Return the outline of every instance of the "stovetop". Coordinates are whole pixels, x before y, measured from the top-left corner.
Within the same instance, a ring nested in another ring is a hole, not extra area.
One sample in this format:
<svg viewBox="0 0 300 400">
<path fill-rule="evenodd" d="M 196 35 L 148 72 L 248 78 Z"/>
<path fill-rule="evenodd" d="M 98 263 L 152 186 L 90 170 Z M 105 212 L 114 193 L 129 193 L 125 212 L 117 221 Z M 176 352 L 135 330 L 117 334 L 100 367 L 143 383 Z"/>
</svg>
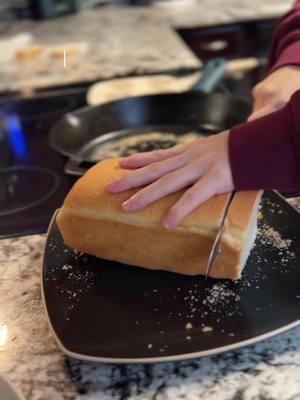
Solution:
<svg viewBox="0 0 300 400">
<path fill-rule="evenodd" d="M 50 148 L 48 138 L 49 132 L 54 123 L 65 113 L 85 105 L 85 90 L 69 90 L 49 95 L 41 95 L 34 99 L 11 101 L 1 101 L 0 106 L 0 238 L 21 235 L 45 232 L 53 213 L 61 204 L 64 198 L 74 181 L 71 177 L 66 176 L 64 172 L 65 158 L 58 154 Z"/>
<path fill-rule="evenodd" d="M 48 225 L 55 210 L 60 207 L 65 196 L 76 179 L 65 174 L 66 158 L 60 155 L 49 146 L 49 133 L 52 127 L 65 113 L 86 105 L 86 88 L 81 88 L 71 88 L 46 94 L 42 94 L 32 99 L 25 99 L 16 101 L 0 100 L 0 238 L 46 232 Z M 259 76 L 258 71 L 249 73 L 242 79 L 230 79 L 223 82 L 229 92 L 249 97 L 251 88 Z"/>
</svg>

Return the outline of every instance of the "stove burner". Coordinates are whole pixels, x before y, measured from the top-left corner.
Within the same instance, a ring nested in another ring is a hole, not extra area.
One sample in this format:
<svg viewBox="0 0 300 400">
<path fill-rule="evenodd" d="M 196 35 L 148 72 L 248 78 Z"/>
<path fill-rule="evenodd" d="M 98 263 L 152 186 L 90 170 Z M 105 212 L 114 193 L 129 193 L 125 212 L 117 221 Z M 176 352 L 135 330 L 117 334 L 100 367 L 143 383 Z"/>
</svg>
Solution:
<svg viewBox="0 0 300 400">
<path fill-rule="evenodd" d="M 60 183 L 60 179 L 58 175 L 49 169 L 41 167 L 19 166 L 0 168 L 0 216 L 6 216 L 28 209 L 41 203 L 50 197 L 58 188 Z"/>
</svg>

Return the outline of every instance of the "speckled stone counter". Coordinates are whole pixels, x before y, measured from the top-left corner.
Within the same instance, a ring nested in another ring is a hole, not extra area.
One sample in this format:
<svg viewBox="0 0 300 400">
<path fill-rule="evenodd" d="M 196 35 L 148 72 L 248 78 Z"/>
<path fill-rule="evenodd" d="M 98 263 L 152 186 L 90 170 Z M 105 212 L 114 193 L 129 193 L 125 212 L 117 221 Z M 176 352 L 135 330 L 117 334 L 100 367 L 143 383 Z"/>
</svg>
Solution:
<svg viewBox="0 0 300 400">
<path fill-rule="evenodd" d="M 19 91 L 27 93 L 37 89 L 94 81 L 135 74 L 149 74 L 182 69 L 194 69 L 199 67 L 200 62 L 176 34 L 175 29 L 180 28 L 190 28 L 232 23 L 243 21 L 277 18 L 289 10 L 294 0 L 271 0 L 267 2 L 256 0 L 249 1 L 241 0 L 181 0 L 181 4 L 176 6 L 128 7 L 119 8 L 111 7 L 106 7 L 84 12 L 55 20 L 38 22 L 30 21 L 15 22 L 1 39 L 22 32 L 31 32 L 34 36 L 33 44 L 46 45 L 56 45 L 77 42 L 83 42 L 89 45 L 87 53 L 69 57 L 66 69 L 61 58 L 36 59 L 32 61 L 22 62 L 14 60 L 8 63 L 0 62 L 0 91 Z"/>
<path fill-rule="evenodd" d="M 45 242 L 44 234 L 0 241 L 0 372 L 5 373 L 22 392 L 27 400 L 105 400 L 114 399 L 147 400 L 201 399 L 210 400 L 300 400 L 300 326 L 276 337 L 243 349 L 226 353 L 222 355 L 189 361 L 150 365 L 130 365 L 122 366 L 85 363 L 65 358 L 54 342 L 47 323 L 41 299 L 40 282 L 43 249 Z"/>
<path fill-rule="evenodd" d="M 161 17 L 165 18 L 171 25 L 177 28 L 191 28 L 218 25 L 253 20 L 260 20 L 278 18 L 283 15 L 291 9 L 294 0 L 267 0 L 269 1 L 254 0 L 181 0 L 177 6 L 153 6 L 154 9 L 159 10 Z"/>
<path fill-rule="evenodd" d="M 65 69 L 62 57 L 39 58 L 25 61 L 14 60 L 0 65 L 0 91 L 11 90 L 25 90 L 49 87 L 57 85 L 64 85 L 82 82 L 88 82 L 133 74 L 145 74 L 182 69 L 194 69 L 199 67 L 200 62 L 182 41 L 173 29 L 163 19 L 159 18 L 158 13 L 149 9 L 121 8 L 101 8 L 94 11 L 88 11 L 62 18 L 40 22 L 30 21 L 21 21 L 12 26 L 6 33 L 6 37 L 23 32 L 29 32 L 34 36 L 33 44 L 42 46 L 49 45 L 61 45 L 82 42 L 88 45 L 87 53 L 68 56 Z"/>
</svg>

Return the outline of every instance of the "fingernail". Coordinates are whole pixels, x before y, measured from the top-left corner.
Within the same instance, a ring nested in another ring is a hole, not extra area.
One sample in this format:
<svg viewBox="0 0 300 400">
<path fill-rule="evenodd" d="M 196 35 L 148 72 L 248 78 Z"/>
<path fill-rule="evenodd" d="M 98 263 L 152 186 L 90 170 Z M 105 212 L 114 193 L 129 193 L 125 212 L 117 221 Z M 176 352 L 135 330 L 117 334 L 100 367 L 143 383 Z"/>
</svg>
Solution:
<svg viewBox="0 0 300 400">
<path fill-rule="evenodd" d="M 126 164 L 128 160 L 128 158 L 124 158 L 120 160 L 119 163 L 120 166 L 126 165 Z"/>
<path fill-rule="evenodd" d="M 163 227 L 168 230 L 172 229 L 173 228 L 173 224 L 172 223 L 169 219 L 165 219 L 163 222 Z"/>
<path fill-rule="evenodd" d="M 120 182 L 118 181 L 113 181 L 106 184 L 106 190 L 109 192 L 113 193 L 117 193 L 122 191 L 122 186 L 120 186 Z"/>
<path fill-rule="evenodd" d="M 131 201 L 127 200 L 128 201 L 123 202 L 121 207 L 123 207 L 121 208 L 125 211 L 131 211 L 133 207 L 132 208 L 132 204 Z"/>
<path fill-rule="evenodd" d="M 116 181 L 111 181 L 107 183 L 106 182 L 105 188 L 106 186 L 106 190 L 110 191 L 114 191 L 114 190 L 118 189 L 118 183 L 120 182 Z"/>
<path fill-rule="evenodd" d="M 105 186 L 106 189 L 111 189 L 109 188 L 113 187 L 113 185 L 114 181 L 110 181 L 106 183 Z"/>
</svg>

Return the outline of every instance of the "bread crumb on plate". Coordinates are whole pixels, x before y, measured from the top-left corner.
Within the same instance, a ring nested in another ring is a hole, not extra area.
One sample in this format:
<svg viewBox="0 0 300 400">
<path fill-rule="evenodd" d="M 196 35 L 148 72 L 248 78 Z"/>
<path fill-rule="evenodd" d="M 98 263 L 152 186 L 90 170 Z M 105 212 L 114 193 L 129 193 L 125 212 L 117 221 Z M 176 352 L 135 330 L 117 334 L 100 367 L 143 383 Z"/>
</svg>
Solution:
<svg viewBox="0 0 300 400">
<path fill-rule="evenodd" d="M 205 333 L 212 332 L 213 330 L 214 329 L 210 326 L 205 326 L 202 328 L 202 332 Z"/>
</svg>

